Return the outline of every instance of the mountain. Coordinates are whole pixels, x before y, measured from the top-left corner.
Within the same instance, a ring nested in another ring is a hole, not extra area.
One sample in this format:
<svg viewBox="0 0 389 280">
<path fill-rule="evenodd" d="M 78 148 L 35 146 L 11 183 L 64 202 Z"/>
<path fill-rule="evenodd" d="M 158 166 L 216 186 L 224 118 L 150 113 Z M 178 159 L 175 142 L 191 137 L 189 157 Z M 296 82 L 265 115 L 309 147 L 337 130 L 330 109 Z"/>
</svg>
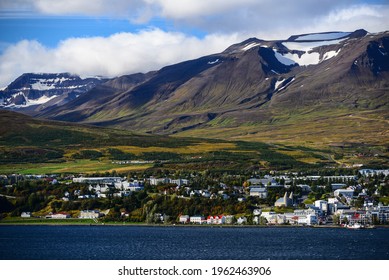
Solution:
<svg viewBox="0 0 389 280">
<path fill-rule="evenodd" d="M 389 91 L 389 32 L 371 34 L 362 29 L 354 32 L 331 32 L 295 35 L 286 40 L 268 41 L 252 38 L 231 46 L 221 53 L 211 55 L 165 67 L 155 72 L 125 76 L 113 79 L 97 86 L 78 98 L 61 106 L 39 112 L 38 117 L 115 127 L 157 134 L 175 134 L 190 136 L 259 140 L 273 142 L 290 142 L 302 144 L 351 142 L 358 143 L 365 142 L 388 143 Z"/>
<path fill-rule="evenodd" d="M 17 110 L 40 111 L 53 106 L 61 106 L 83 94 L 98 85 L 106 81 L 106 79 L 96 78 L 90 78 L 82 79 L 78 76 L 67 73 L 52 74 L 54 73 L 41 73 L 37 74 L 33 73 L 25 73 L 19 77 L 7 87 L 4 90 L 0 91 L 0 107 Z"/>
</svg>

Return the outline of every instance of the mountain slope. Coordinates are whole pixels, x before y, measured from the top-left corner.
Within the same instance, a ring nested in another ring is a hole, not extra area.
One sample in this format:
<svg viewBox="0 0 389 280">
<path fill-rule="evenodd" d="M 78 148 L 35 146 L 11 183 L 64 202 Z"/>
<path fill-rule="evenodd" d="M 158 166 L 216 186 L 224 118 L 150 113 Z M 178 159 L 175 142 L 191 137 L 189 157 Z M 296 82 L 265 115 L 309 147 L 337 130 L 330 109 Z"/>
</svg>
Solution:
<svg viewBox="0 0 389 280">
<path fill-rule="evenodd" d="M 116 127 L 160 134 L 174 134 L 272 141 L 323 142 L 345 141 L 358 142 L 362 138 L 368 141 L 384 142 L 388 139 L 389 63 L 389 32 L 370 34 L 363 30 L 352 32 L 328 32 L 324 33 L 295 35 L 284 41 L 266 41 L 253 38 L 227 48 L 224 52 L 165 67 L 158 71 L 151 73 L 134 83 L 117 88 L 104 85 L 97 87 L 84 95 L 82 99 L 72 101 L 53 110 L 42 112 L 41 117 Z M 105 98 L 95 99 L 97 90 Z M 379 136 L 375 140 L 366 132 Z M 119 78 L 108 83 L 119 83 Z"/>
<path fill-rule="evenodd" d="M 258 143 L 221 141 L 209 139 L 181 138 L 135 133 L 125 130 L 119 130 L 62 122 L 37 119 L 15 112 L 0 110 L 0 173 L 44 174 L 63 173 L 80 174 L 102 172 L 131 172 L 135 170 L 146 170 L 160 172 L 162 167 L 171 170 L 192 170 L 196 171 L 211 170 L 222 173 L 229 171 L 249 170 L 260 167 L 267 168 L 298 168 L 317 167 L 326 164 L 332 165 L 335 163 L 322 157 L 322 151 L 304 151 L 296 150 L 301 158 L 297 159 L 284 153 L 293 149 Z"/>
</svg>

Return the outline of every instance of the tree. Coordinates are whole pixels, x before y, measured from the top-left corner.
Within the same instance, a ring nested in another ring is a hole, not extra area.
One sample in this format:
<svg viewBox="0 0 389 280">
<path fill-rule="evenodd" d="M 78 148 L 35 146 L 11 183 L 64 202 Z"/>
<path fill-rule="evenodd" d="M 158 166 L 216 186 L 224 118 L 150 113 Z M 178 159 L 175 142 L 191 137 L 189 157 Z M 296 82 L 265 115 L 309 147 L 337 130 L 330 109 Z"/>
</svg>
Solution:
<svg viewBox="0 0 389 280">
<path fill-rule="evenodd" d="M 339 224 L 340 218 L 340 216 L 338 215 L 333 215 L 333 223 L 335 224 Z"/>
<path fill-rule="evenodd" d="M 13 204 L 10 202 L 9 202 L 7 198 L 3 196 L 0 196 L 0 213 L 4 213 L 11 212 L 14 208 Z"/>
</svg>

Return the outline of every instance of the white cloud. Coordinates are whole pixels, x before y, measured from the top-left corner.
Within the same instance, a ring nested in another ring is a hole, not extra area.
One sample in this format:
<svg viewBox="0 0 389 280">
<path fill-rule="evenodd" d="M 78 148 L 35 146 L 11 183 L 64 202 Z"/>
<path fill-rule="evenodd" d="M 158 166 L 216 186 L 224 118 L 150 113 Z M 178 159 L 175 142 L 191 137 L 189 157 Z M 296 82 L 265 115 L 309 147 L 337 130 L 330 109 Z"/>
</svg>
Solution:
<svg viewBox="0 0 389 280">
<path fill-rule="evenodd" d="M 119 33 L 106 37 L 78 38 L 72 38 L 62 41 L 56 48 L 50 49 L 35 41 L 24 40 L 7 48 L 0 57 L 0 87 L 6 86 L 18 76 L 26 72 L 69 72 L 79 74 L 83 76 L 102 75 L 110 77 L 138 72 L 145 72 L 158 69 L 164 66 L 185 60 L 197 58 L 201 56 L 222 51 L 231 44 L 241 40 L 236 34 L 228 35 L 209 35 L 202 39 L 175 32 L 165 32 L 159 29 L 152 29 L 134 33 Z"/>
<path fill-rule="evenodd" d="M 161 15 L 168 18 L 178 19 L 182 19 L 195 18 L 218 14 L 221 14 L 245 7 L 249 7 L 255 5 L 255 3 L 260 3 L 265 1 L 257 0 L 242 0 L 236 1 L 214 0 L 210 1 L 204 0 L 179 0 L 181 1 L 173 0 L 144 0 L 150 5 L 156 5 L 160 7 L 159 12 L 160 10 Z"/>
<path fill-rule="evenodd" d="M 389 30 L 389 22 L 387 18 L 389 11 L 389 4 L 382 0 L 380 5 L 374 5 L 366 0 L 364 5 L 352 0 L 327 0 L 323 1 L 301 0 L 292 1 L 276 0 L 133 0 L 93 0 L 45 0 L 0 0 L 0 12 L 3 16 L 7 14 L 17 16 L 18 6 L 23 8 L 21 15 L 26 11 L 36 15 L 75 15 L 98 17 L 127 18 L 133 23 L 148 25 L 151 19 L 164 22 L 165 26 L 179 30 L 200 30 L 209 35 L 202 39 L 180 32 L 169 32 L 156 28 L 133 33 L 117 33 L 108 37 L 70 38 L 59 43 L 56 48 L 49 49 L 35 41 L 22 41 L 13 45 L 0 44 L 2 52 L 0 59 L 0 86 L 8 83 L 24 72 L 56 72 L 65 71 L 87 75 L 102 75 L 113 76 L 142 71 L 156 70 L 165 65 L 221 51 L 232 44 L 254 36 L 263 39 L 284 39 L 297 34 L 328 31 L 351 31 L 362 28 L 372 32 Z"/>
<path fill-rule="evenodd" d="M 279 0 L 149 0 L 93 0 L 0 0 L 0 12 L 16 9 L 20 7 L 42 15 L 74 15 L 100 17 L 125 18 L 136 24 L 148 24 L 152 19 L 168 22 L 168 26 L 174 23 L 175 30 L 184 30 L 199 29 L 206 33 L 233 33 L 238 32 L 247 37 L 255 36 L 267 39 L 276 39 L 283 38 L 296 33 L 319 31 L 341 30 L 345 28 L 349 31 L 362 28 L 372 32 L 381 31 L 389 29 L 389 22 L 387 18 L 389 7 L 388 1 L 354 0 L 326 0 L 322 1 L 302 0 L 289 1 Z M 379 5 L 371 3 L 382 3 Z"/>
<path fill-rule="evenodd" d="M 346 7 L 342 9 L 333 10 L 327 15 L 322 16 L 317 23 L 317 27 L 322 28 L 327 27 L 327 29 L 335 30 L 344 30 L 351 31 L 359 28 L 363 28 L 370 32 L 377 32 L 382 31 L 389 30 L 389 21 L 387 20 L 387 16 L 389 13 L 389 5 L 353 5 L 355 6 Z"/>
</svg>

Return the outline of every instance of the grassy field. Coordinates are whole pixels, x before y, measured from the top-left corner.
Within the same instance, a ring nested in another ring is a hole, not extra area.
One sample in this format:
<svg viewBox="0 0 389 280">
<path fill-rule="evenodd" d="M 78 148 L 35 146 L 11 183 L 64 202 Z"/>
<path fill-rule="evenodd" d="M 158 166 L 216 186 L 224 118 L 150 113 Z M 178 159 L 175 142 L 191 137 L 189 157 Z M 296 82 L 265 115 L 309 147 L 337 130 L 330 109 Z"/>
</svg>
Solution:
<svg viewBox="0 0 389 280">
<path fill-rule="evenodd" d="M 132 171 L 141 171 L 150 168 L 153 164 L 131 164 L 123 166 L 124 165 L 115 164 L 108 160 L 103 161 L 87 160 L 77 160 L 73 161 L 67 161 L 60 163 L 26 163 L 20 164 L 16 163 L 0 164 L 0 173 L 11 174 L 11 173 L 28 174 L 38 174 L 73 173 L 94 173 L 98 172 L 102 173 L 115 171 L 124 173 Z"/>
<path fill-rule="evenodd" d="M 254 168 L 281 169 L 336 167 L 358 164 L 375 167 L 389 166 L 389 138 L 388 121 L 381 118 L 375 119 L 375 113 L 367 111 L 362 115 L 345 115 L 343 111 L 331 112 L 336 118 L 326 116 L 323 112 L 307 115 L 301 112 L 295 116 L 286 115 L 269 123 L 243 124 L 238 129 L 233 127 L 206 127 L 181 133 L 174 137 L 132 133 L 128 131 L 65 123 L 39 120 L 11 112 L 0 111 L 0 174 L 18 173 L 25 174 L 73 173 L 102 173 L 116 171 L 120 173 L 146 170 L 152 168 L 166 167 L 170 169 L 199 170 L 242 171 Z M 143 160 L 156 162 L 147 164 L 122 164 L 112 163 L 124 160 Z M 378 135 L 373 132 L 378 130 L 382 132 Z M 224 139 L 235 139 L 230 142 Z M 199 138 L 206 136 L 210 138 Z"/>
<path fill-rule="evenodd" d="M 97 224 L 92 220 L 94 219 L 79 219 L 75 218 L 63 219 L 56 219 L 34 218 L 30 218 L 12 217 L 8 217 L 1 220 L 0 219 L 0 224 L 18 224 L 22 225 L 26 224 L 45 225 L 82 225 Z"/>
<path fill-rule="evenodd" d="M 292 114 L 278 114 L 278 117 L 265 121 L 252 122 L 245 123 L 240 121 L 239 128 L 228 125 L 224 126 L 220 125 L 211 128 L 206 126 L 193 130 L 189 130 L 178 133 L 178 136 L 185 137 L 200 137 L 206 135 L 211 138 L 221 138 L 235 140 L 253 141 L 286 145 L 293 146 L 303 146 L 322 149 L 334 143 L 350 142 L 351 143 L 365 143 L 371 145 L 388 145 L 389 139 L 389 113 L 368 110 L 351 113 L 349 110 L 335 109 L 325 111 L 312 112 L 313 109 L 309 111 L 297 111 Z"/>
</svg>

